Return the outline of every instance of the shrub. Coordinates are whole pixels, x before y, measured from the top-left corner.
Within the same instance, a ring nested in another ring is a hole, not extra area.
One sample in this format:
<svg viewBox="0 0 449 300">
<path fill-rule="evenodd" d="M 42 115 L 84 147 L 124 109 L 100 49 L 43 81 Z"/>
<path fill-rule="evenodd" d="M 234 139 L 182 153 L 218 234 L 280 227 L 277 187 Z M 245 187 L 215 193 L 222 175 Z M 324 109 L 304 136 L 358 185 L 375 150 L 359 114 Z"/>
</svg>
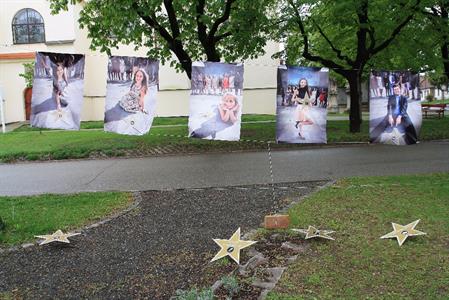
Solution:
<svg viewBox="0 0 449 300">
<path fill-rule="evenodd" d="M 34 72 L 35 62 L 33 61 L 34 62 L 24 63 L 23 62 L 24 69 L 24 73 L 20 73 L 19 76 L 24 78 L 25 80 L 26 86 L 27 88 L 31 88 L 33 85 L 34 76 Z"/>
<path fill-rule="evenodd" d="M 228 293 L 229 298 L 231 298 L 239 293 L 240 289 L 237 279 L 233 276 L 226 276 L 221 279 L 223 286 L 223 287 Z"/>
</svg>

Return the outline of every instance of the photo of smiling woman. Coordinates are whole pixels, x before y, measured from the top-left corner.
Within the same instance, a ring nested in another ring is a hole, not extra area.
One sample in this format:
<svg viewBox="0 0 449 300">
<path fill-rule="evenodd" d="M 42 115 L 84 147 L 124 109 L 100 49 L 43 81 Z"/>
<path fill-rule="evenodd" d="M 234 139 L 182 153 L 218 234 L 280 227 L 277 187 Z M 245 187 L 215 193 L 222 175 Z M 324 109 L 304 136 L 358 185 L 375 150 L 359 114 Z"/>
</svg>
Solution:
<svg viewBox="0 0 449 300">
<path fill-rule="evenodd" d="M 189 136 L 197 138 L 217 140 L 227 140 L 232 141 L 239 140 L 240 136 L 240 127 L 242 110 L 243 70 L 243 65 L 207 62 L 195 62 L 192 66 L 192 89 L 190 99 L 189 128 Z"/>
<path fill-rule="evenodd" d="M 279 66 L 278 73 L 277 108 L 276 137 L 278 142 L 291 143 L 327 143 L 326 128 L 327 106 L 327 95 L 329 78 L 327 69 L 304 67 Z"/>
<path fill-rule="evenodd" d="M 37 52 L 36 54 L 30 122 L 32 127 L 58 129 L 77 130 L 80 126 L 80 116 L 83 100 L 84 70 L 84 56 L 76 54 L 68 54 L 41 52 Z"/>
<path fill-rule="evenodd" d="M 145 58 L 113 56 L 109 58 L 108 67 L 108 74 L 106 100 L 105 120 L 104 127 L 105 131 L 113 132 L 121 134 L 134 135 L 142 135 L 149 132 L 154 117 L 158 79 L 158 61 Z"/>
</svg>

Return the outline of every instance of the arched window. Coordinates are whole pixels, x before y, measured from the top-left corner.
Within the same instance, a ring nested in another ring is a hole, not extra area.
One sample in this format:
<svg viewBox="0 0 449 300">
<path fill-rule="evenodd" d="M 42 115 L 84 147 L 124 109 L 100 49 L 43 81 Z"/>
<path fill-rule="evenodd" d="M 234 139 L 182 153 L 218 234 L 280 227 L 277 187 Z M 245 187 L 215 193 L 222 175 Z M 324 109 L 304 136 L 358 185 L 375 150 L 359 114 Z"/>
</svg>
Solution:
<svg viewBox="0 0 449 300">
<path fill-rule="evenodd" d="M 13 19 L 12 24 L 13 40 L 14 44 L 19 44 L 38 43 L 45 42 L 45 37 L 44 22 L 42 16 L 38 12 L 34 10 L 29 8 L 25 8 L 17 12 Z"/>
</svg>

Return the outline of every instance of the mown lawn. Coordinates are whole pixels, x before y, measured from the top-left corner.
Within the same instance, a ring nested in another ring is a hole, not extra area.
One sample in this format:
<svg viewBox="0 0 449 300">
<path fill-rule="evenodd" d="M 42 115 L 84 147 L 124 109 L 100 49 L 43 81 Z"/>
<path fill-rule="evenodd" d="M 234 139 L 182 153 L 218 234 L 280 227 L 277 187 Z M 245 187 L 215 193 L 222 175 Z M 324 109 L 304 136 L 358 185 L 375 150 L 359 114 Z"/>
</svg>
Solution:
<svg viewBox="0 0 449 300">
<path fill-rule="evenodd" d="M 161 118 L 155 118 L 155 126 L 151 129 L 149 134 L 142 136 L 129 136 L 103 132 L 101 122 L 88 122 L 82 123 L 82 128 L 92 130 L 71 131 L 49 130 L 39 130 L 34 128 L 22 127 L 13 132 L 0 135 L 0 160 L 7 162 L 18 160 L 34 160 L 80 158 L 85 158 L 95 154 L 99 154 L 113 157 L 125 155 L 130 151 L 145 152 L 156 147 L 175 146 L 188 152 L 203 151 L 220 151 L 254 149 L 266 149 L 268 141 L 275 142 L 275 128 L 274 115 L 248 115 L 243 117 L 243 121 L 241 129 L 241 140 L 237 142 L 211 141 L 188 138 L 187 117 Z M 348 133 L 349 121 L 335 121 L 329 120 L 327 124 L 327 131 L 328 143 L 357 142 L 368 142 L 368 121 L 362 122 L 361 133 Z M 441 139 L 449 139 L 449 117 L 438 119 L 424 119 L 420 137 L 421 141 Z M 271 148 L 302 148 L 305 144 L 273 144 Z"/>
<path fill-rule="evenodd" d="M 269 294 L 268 299 L 272 300 L 285 299 L 397 299 L 448 299 L 449 289 L 449 173 L 429 175 L 355 178 L 341 180 L 334 186 L 324 189 L 308 198 L 291 209 L 292 228 L 305 228 L 309 225 L 314 225 L 322 229 L 335 230 L 335 241 L 319 240 L 310 240 L 310 249 L 295 262 L 284 274 L 274 291 Z M 380 239 L 381 236 L 392 231 L 391 221 L 405 225 L 418 219 L 422 219 L 416 229 L 426 232 L 428 235 L 410 238 L 400 247 L 395 239 Z"/>
<path fill-rule="evenodd" d="M 0 247 L 13 245 L 34 240 L 34 235 L 50 234 L 59 229 L 65 231 L 77 228 L 94 221 L 102 218 L 129 205 L 132 201 L 132 196 L 128 193 L 114 192 L 99 192 L 97 193 L 83 193 L 68 195 L 47 195 L 15 197 L 0 197 L 0 216 L 6 226 L 3 230 L 0 230 Z"/>
<path fill-rule="evenodd" d="M 182 125 L 188 125 L 188 116 L 180 116 L 178 117 L 155 117 L 152 126 L 159 126 Z M 262 121 L 263 122 L 270 121 L 275 122 L 275 115 L 260 114 L 260 115 L 249 114 L 242 116 L 242 122 L 258 122 Z M 84 121 L 86 122 L 81 122 L 80 129 L 103 129 L 104 123 L 103 121 Z M 24 131 L 47 131 L 52 129 L 42 129 L 28 126 L 27 124 L 16 129 L 15 132 Z"/>
</svg>

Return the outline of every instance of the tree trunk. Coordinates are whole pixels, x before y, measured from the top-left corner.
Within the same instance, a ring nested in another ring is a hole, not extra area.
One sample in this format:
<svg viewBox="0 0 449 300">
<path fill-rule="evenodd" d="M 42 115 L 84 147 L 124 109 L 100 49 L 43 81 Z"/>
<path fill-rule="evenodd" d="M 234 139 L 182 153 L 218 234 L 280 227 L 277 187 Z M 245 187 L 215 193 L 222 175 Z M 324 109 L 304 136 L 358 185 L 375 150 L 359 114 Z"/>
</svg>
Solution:
<svg viewBox="0 0 449 300">
<path fill-rule="evenodd" d="M 443 59 L 444 73 L 446 77 L 447 78 L 445 79 L 449 81 L 449 43 L 445 42 L 444 42 L 441 48 L 442 57 Z"/>
<path fill-rule="evenodd" d="M 443 39 L 441 47 L 442 57 L 443 59 L 444 73 L 446 76 L 446 78 L 449 82 L 449 43 L 447 33 L 444 29 L 443 33 L 444 32 L 442 39 Z M 449 13 L 447 9 L 449 6 L 449 4 L 446 0 L 445 3 L 441 2 L 440 3 L 441 13 L 441 17 L 443 21 L 443 24 L 447 26 L 448 24 L 449 17 Z"/>
<path fill-rule="evenodd" d="M 169 49 L 175 54 L 178 59 L 179 63 L 180 63 L 182 68 L 186 73 L 186 74 L 190 80 L 191 79 L 192 65 L 192 61 L 189 55 L 184 49 L 182 43 L 178 41 L 174 41 L 176 42 L 169 43 Z"/>
<path fill-rule="evenodd" d="M 189 79 L 191 79 L 192 67 L 192 63 L 190 59 L 187 61 L 181 61 L 181 65 L 184 70 L 186 73 Z"/>
<path fill-rule="evenodd" d="M 208 45 L 204 45 L 205 53 L 206 53 L 207 61 L 214 62 L 220 62 L 220 56 L 216 48 L 216 44 L 212 42 L 210 42 L 210 40 Z"/>
<path fill-rule="evenodd" d="M 353 133 L 360 132 L 361 130 L 362 117 L 361 116 L 361 101 L 362 97 L 361 86 L 361 73 L 357 71 L 351 71 L 346 79 L 348 80 L 350 91 L 350 117 L 349 115 L 350 123 L 350 132 Z"/>
</svg>

